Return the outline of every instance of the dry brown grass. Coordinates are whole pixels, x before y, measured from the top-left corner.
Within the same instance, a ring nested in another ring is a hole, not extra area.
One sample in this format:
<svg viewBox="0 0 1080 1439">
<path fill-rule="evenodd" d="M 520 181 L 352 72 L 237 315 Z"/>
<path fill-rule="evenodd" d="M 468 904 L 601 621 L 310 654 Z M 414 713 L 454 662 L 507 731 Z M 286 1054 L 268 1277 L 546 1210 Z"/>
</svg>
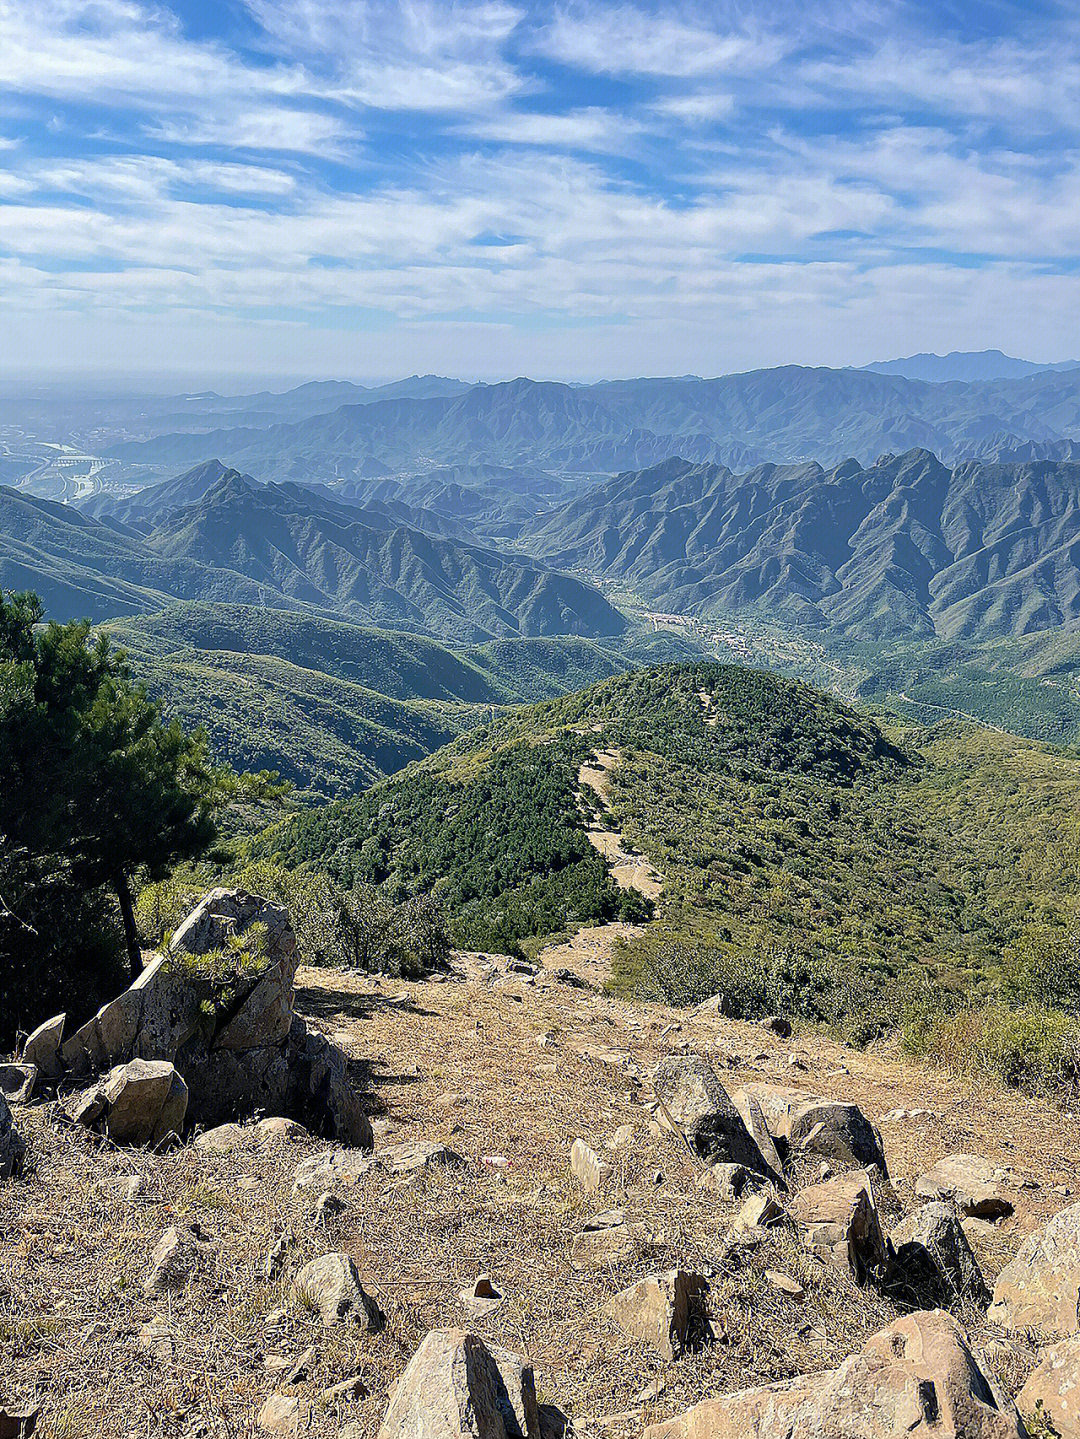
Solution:
<svg viewBox="0 0 1080 1439">
<path fill-rule="evenodd" d="M 710 1054 L 728 1085 L 754 1077 L 857 1100 L 874 1120 L 896 1107 L 932 1109 L 935 1115 L 883 1125 L 897 1196 L 908 1207 L 915 1176 L 950 1149 L 985 1153 L 1038 1181 L 1040 1187 L 1017 1194 L 1017 1217 L 975 1241 L 991 1278 L 1025 1233 L 1069 1201 L 1051 1186 L 1076 1187 L 1077 1120 L 1009 1092 L 965 1085 L 886 1053 L 858 1054 L 814 1035 L 783 1043 L 753 1026 L 628 1004 L 553 982 L 490 977 L 472 960 L 465 979 L 414 984 L 314 971 L 302 971 L 298 1007 L 364 1063 L 380 1145 L 407 1139 L 443 1140 L 466 1159 L 466 1168 L 400 1178 L 375 1170 L 344 1193 L 349 1207 L 323 1231 L 310 1221 L 318 1191 L 292 1197 L 293 1170 L 317 1142 L 215 1157 L 190 1148 L 159 1157 L 102 1147 L 89 1135 L 56 1126 L 42 1107 L 20 1112 L 34 1162 L 26 1180 L 0 1188 L 0 1399 L 38 1396 L 51 1438 L 252 1435 L 259 1405 L 280 1383 L 265 1361 L 316 1347 L 314 1370 L 295 1392 L 310 1395 L 361 1371 L 369 1393 L 320 1414 L 320 1435 L 373 1435 L 383 1414 L 387 1390 L 429 1328 L 462 1323 L 533 1358 L 541 1392 L 587 1428 L 621 1437 L 710 1393 L 834 1364 L 893 1316 L 889 1302 L 850 1283 L 803 1252 L 782 1226 L 739 1264 L 724 1260 L 722 1239 L 735 1207 L 694 1186 L 697 1164 L 678 1139 L 651 1131 L 643 1104 L 648 1070 L 662 1054 L 683 1046 Z M 715 1342 L 670 1366 L 617 1329 L 604 1311 L 607 1297 L 636 1278 L 676 1264 L 708 1274 Z M 382 1334 L 328 1332 L 290 1297 L 291 1279 L 306 1259 L 332 1248 L 347 1249 L 388 1318 Z M 183 1294 L 151 1301 L 140 1290 L 150 1251 L 165 1226 L 196 1218 L 213 1240 L 213 1260 Z M 568 1242 L 587 1214 L 618 1204 L 641 1229 L 641 1251 L 633 1260 L 599 1273 L 579 1273 L 569 1264 Z M 636 1138 L 601 1197 L 584 1196 L 568 1174 L 568 1146 L 580 1134 L 597 1148 L 621 1124 L 633 1124 Z M 458 1295 L 480 1272 L 490 1274 L 506 1301 L 487 1318 L 470 1319 Z M 174 1361 L 165 1363 L 138 1347 L 137 1332 L 156 1312 L 165 1316 L 177 1339 Z M 145 1176 L 145 1194 L 134 1206 L 94 1190 L 99 1178 L 132 1173 Z M 284 1230 L 292 1237 L 284 1274 L 270 1283 L 262 1274 L 266 1252 Z M 1025 1355 L 1006 1345 L 994 1350 L 994 1364 L 1013 1385 L 1024 1375 Z M 763 1278 L 767 1268 L 785 1271 L 806 1287 L 800 1302 L 781 1295 Z M 286 1308 L 284 1327 L 267 1330 L 267 1315 Z M 448 1092 L 466 1096 L 463 1107 L 439 1105 Z M 647 1402 L 636 1398 L 655 1379 L 661 1392 Z M 791 1050 L 807 1068 L 788 1065 Z"/>
</svg>

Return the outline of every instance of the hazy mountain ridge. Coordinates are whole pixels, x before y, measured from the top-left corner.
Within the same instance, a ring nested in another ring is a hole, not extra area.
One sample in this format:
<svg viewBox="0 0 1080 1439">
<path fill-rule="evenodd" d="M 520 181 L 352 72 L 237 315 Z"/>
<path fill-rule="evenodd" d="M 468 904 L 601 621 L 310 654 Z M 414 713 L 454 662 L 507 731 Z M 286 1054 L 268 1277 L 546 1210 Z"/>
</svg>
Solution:
<svg viewBox="0 0 1080 1439">
<path fill-rule="evenodd" d="M 1080 370 L 1044 371 L 1018 379 L 933 383 L 869 371 L 788 366 L 713 379 L 648 378 L 575 386 L 524 379 L 472 387 L 457 396 L 384 399 L 265 429 L 223 428 L 200 435 L 166 434 L 145 442 L 112 445 L 108 453 L 129 464 L 179 468 L 217 456 L 266 480 L 311 479 L 326 481 L 448 465 L 536 466 L 568 473 L 598 474 L 646 467 L 673 456 L 737 467 L 813 459 L 830 466 L 852 456 L 866 464 L 880 454 L 924 446 L 952 463 L 964 458 L 988 458 L 1029 443 L 1052 447 L 1080 438 Z"/>
<path fill-rule="evenodd" d="M 624 474 L 556 510 L 529 538 L 531 551 L 555 564 L 579 566 L 604 577 L 625 580 L 647 597 L 676 609 L 737 612 L 747 606 L 865 640 L 901 634 L 981 639 L 1075 625 L 1080 619 L 1080 464 L 1041 461 L 1015 465 L 962 464 L 951 470 L 926 450 L 914 450 L 864 468 L 852 460 L 827 471 L 819 465 L 762 466 L 738 476 L 723 467 L 674 460 L 648 470 Z"/>
</svg>

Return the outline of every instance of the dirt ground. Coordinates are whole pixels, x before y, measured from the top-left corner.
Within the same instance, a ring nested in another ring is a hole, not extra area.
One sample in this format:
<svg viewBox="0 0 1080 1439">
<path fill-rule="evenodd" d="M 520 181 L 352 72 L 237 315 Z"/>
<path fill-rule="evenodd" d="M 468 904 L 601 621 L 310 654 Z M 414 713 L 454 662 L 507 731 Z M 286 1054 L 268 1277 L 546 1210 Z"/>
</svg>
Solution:
<svg viewBox="0 0 1080 1439">
<path fill-rule="evenodd" d="M 463 1166 L 398 1177 L 376 1168 L 341 1192 L 347 1207 L 323 1226 L 312 1217 L 318 1189 L 292 1194 L 296 1164 L 327 1146 L 313 1139 L 215 1156 L 191 1146 L 163 1156 L 111 1148 L 86 1133 L 63 1128 L 43 1104 L 16 1111 L 32 1160 L 25 1179 L 0 1186 L 0 1402 L 35 1398 L 43 1405 L 39 1433 L 56 1438 L 255 1435 L 258 1408 L 283 1382 L 282 1367 L 314 1348 L 306 1373 L 284 1391 L 316 1398 L 331 1385 L 359 1373 L 364 1392 L 320 1406 L 313 1434 L 373 1436 L 385 1411 L 387 1391 L 429 1328 L 462 1324 L 533 1359 L 542 1400 L 560 1406 L 579 1432 L 628 1436 L 709 1394 L 833 1365 L 894 1316 L 893 1307 L 802 1252 L 784 1228 L 737 1263 L 724 1258 L 722 1240 L 736 1206 L 694 1185 L 699 1166 L 680 1139 L 653 1131 L 645 1105 L 650 1067 L 664 1054 L 685 1049 L 708 1054 L 727 1086 L 760 1079 L 858 1102 L 882 1130 L 898 1205 L 910 1208 L 914 1179 L 936 1159 L 953 1150 L 987 1155 L 1032 1181 L 1015 1195 L 1016 1216 L 972 1237 L 990 1280 L 1023 1238 L 1080 1190 L 1078 1118 L 1008 1092 L 960 1082 L 883 1052 L 858 1053 L 813 1034 L 783 1041 L 757 1026 L 618 1001 L 553 977 L 567 955 L 551 949 L 538 977 L 506 973 L 505 962 L 460 955 L 451 977 L 412 984 L 332 971 L 300 971 L 297 1009 L 347 1049 L 369 1100 L 378 1148 L 408 1140 L 442 1141 L 461 1157 Z M 604 1312 L 606 1299 L 636 1278 L 677 1265 L 707 1275 L 713 1341 L 671 1365 L 624 1335 Z M 380 1334 L 328 1330 L 292 1296 L 292 1279 L 305 1260 L 333 1248 L 349 1252 L 387 1319 Z M 195 1221 L 208 1236 L 208 1258 L 186 1291 L 169 1299 L 148 1299 L 140 1288 L 154 1244 L 167 1225 Z M 570 1264 L 569 1243 L 591 1212 L 622 1207 L 638 1239 L 636 1255 L 615 1266 L 583 1273 Z M 1014 1393 L 1030 1358 L 967 1313 L 973 1340 Z M 609 1160 L 614 1172 L 600 1195 L 585 1195 L 568 1172 L 569 1145 L 580 1135 Z M 476 1317 L 459 1296 L 482 1273 L 506 1296 L 493 1313 Z M 582 940 L 569 965 L 594 981 L 602 975 L 607 936 Z M 157 1314 L 170 1330 L 170 1344 L 155 1351 L 139 1345 L 139 1329 Z M 144 1190 L 133 1204 L 98 1183 L 136 1173 Z M 764 1276 L 781 1270 L 805 1286 L 801 1301 L 778 1292 Z M 284 1235 L 285 1271 L 267 1280 L 266 1252 Z M 605 1142 L 623 1124 L 634 1130 L 628 1151 L 606 1151 Z M 917 1108 L 930 1113 L 886 1121 L 891 1110 Z"/>
</svg>

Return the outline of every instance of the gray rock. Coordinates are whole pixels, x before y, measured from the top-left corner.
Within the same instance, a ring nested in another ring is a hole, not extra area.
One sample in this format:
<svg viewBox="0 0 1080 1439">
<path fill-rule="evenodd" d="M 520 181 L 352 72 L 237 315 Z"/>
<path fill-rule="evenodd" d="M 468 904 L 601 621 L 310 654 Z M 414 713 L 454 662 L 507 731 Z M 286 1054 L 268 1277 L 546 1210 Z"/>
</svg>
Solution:
<svg viewBox="0 0 1080 1439">
<path fill-rule="evenodd" d="M 1015 1209 L 1012 1200 L 1003 1192 L 1009 1180 L 1006 1171 L 979 1156 L 964 1154 L 951 1154 L 942 1158 L 932 1168 L 917 1179 L 914 1188 L 915 1194 L 919 1199 L 953 1201 L 966 1216 L 991 1220 L 1008 1216 Z"/>
<path fill-rule="evenodd" d="M 478 1336 L 461 1330 L 449 1329 L 429 1332 L 399 1379 L 379 1433 L 379 1439 L 541 1439 L 541 1426 L 533 1371 L 527 1360 L 511 1352 L 486 1344 Z"/>
<path fill-rule="evenodd" d="M 769 1173 L 769 1165 L 754 1141 L 737 1109 L 712 1068 L 703 1057 L 695 1055 L 671 1055 L 660 1061 L 653 1075 L 654 1090 L 668 1116 L 678 1127 L 699 1157 L 711 1163 L 724 1162 L 736 1163 L 758 1173 Z"/>
<path fill-rule="evenodd" d="M 990 1297 L 984 1278 L 953 1206 L 940 1200 L 925 1205 L 907 1217 L 890 1234 L 893 1253 L 889 1268 L 889 1287 L 918 1308 L 947 1307 L 958 1299 L 966 1299 L 985 1307 Z"/>
<path fill-rule="evenodd" d="M 26 1149 L 25 1142 L 16 1127 L 6 1100 L 0 1094 L 0 1180 L 14 1177 L 22 1172 Z"/>
<path fill-rule="evenodd" d="M 27 1104 L 32 1096 L 38 1075 L 37 1066 L 31 1063 L 14 1063 L 0 1064 L 0 1093 L 11 1104 Z"/>
<path fill-rule="evenodd" d="M 1040 1229 L 1023 1241 L 1015 1256 L 1001 1271 L 995 1284 L 988 1319 L 1011 1333 L 1033 1333 L 1041 1342 L 1050 1342 L 1070 1337 L 1080 1332 L 1080 1204 L 1075 1204 L 1056 1214 Z"/>
<path fill-rule="evenodd" d="M 179 1136 L 183 1129 L 188 1101 L 187 1085 L 173 1065 L 166 1061 L 133 1060 L 112 1070 L 100 1087 L 106 1103 L 103 1119 L 105 1133 L 116 1143 L 157 1146 L 171 1134 Z"/>
<path fill-rule="evenodd" d="M 791 1148 L 842 1164 L 860 1168 L 871 1166 L 888 1175 L 881 1139 L 876 1130 L 857 1105 L 824 1099 L 808 1101 L 797 1108 L 791 1116 L 788 1137 Z"/>
<path fill-rule="evenodd" d="M 441 1143 L 415 1141 L 385 1147 L 376 1154 L 376 1162 L 391 1173 L 403 1173 L 426 1169 L 462 1168 L 465 1164 L 464 1158 Z"/>
<path fill-rule="evenodd" d="M 245 1146 L 245 1132 L 239 1124 L 229 1123 L 212 1128 L 197 1135 L 194 1141 L 194 1147 L 203 1152 L 221 1155 L 233 1154 Z"/>
<path fill-rule="evenodd" d="M 208 1260 L 211 1250 L 207 1237 L 197 1224 L 172 1225 L 162 1234 L 153 1252 L 148 1272 L 143 1282 L 143 1293 L 150 1297 L 182 1290 Z"/>
<path fill-rule="evenodd" d="M 376 1303 L 363 1289 L 355 1265 L 350 1257 L 343 1253 L 330 1253 L 311 1261 L 302 1268 L 295 1281 L 294 1292 L 299 1300 L 321 1316 L 323 1324 L 328 1327 L 338 1324 L 356 1325 L 371 1332 L 383 1326 L 384 1318 Z"/>
<path fill-rule="evenodd" d="M 378 1164 L 371 1154 L 356 1150 L 331 1150 L 305 1158 L 294 1171 L 293 1193 L 298 1194 L 313 1188 L 324 1189 L 334 1186 L 348 1187 L 354 1185 Z"/>
<path fill-rule="evenodd" d="M 54 1078 L 61 1074 L 60 1049 L 67 1014 L 61 1013 L 38 1026 L 29 1036 L 23 1046 L 20 1058 L 23 1063 L 34 1064 L 43 1077 Z"/>
<path fill-rule="evenodd" d="M 732 1092 L 731 1099 L 768 1167 L 772 1180 L 783 1185 L 783 1168 L 780 1154 L 766 1121 L 762 1106 L 756 1096 L 743 1087 Z"/>
<path fill-rule="evenodd" d="M 596 1194 L 612 1175 L 612 1166 L 601 1159 L 580 1137 L 572 1143 L 570 1155 L 570 1168 L 575 1177 L 587 1193 Z"/>
</svg>

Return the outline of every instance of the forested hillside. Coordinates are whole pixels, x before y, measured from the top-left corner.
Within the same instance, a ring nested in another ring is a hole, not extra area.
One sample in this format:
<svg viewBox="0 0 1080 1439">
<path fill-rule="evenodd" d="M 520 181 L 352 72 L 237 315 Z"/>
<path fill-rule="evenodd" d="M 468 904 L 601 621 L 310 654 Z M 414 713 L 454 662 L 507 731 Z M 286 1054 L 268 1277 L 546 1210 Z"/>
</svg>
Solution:
<svg viewBox="0 0 1080 1439">
<path fill-rule="evenodd" d="M 866 1037 L 925 1005 L 935 1013 L 1022 987 L 1014 971 L 1024 954 L 1066 931 L 1077 910 L 1080 843 L 1080 761 L 1031 742 L 955 724 L 885 733 L 871 721 L 806 686 L 758 671 L 704 662 L 640 670 L 496 721 L 358 798 L 297 818 L 264 838 L 262 847 L 292 865 L 325 868 L 342 880 L 385 884 L 398 897 L 430 890 L 445 896 L 460 943 L 513 950 L 539 936 L 612 914 L 612 890 L 585 843 L 588 823 L 619 831 L 624 846 L 647 856 L 663 878 L 662 899 L 653 922 L 616 956 L 614 983 L 623 990 L 688 1003 L 720 991 L 733 1012 L 751 1015 L 779 1010 L 836 1023 Z M 608 810 L 579 787 L 578 767 L 602 749 L 619 755 L 609 777 Z"/>
</svg>

